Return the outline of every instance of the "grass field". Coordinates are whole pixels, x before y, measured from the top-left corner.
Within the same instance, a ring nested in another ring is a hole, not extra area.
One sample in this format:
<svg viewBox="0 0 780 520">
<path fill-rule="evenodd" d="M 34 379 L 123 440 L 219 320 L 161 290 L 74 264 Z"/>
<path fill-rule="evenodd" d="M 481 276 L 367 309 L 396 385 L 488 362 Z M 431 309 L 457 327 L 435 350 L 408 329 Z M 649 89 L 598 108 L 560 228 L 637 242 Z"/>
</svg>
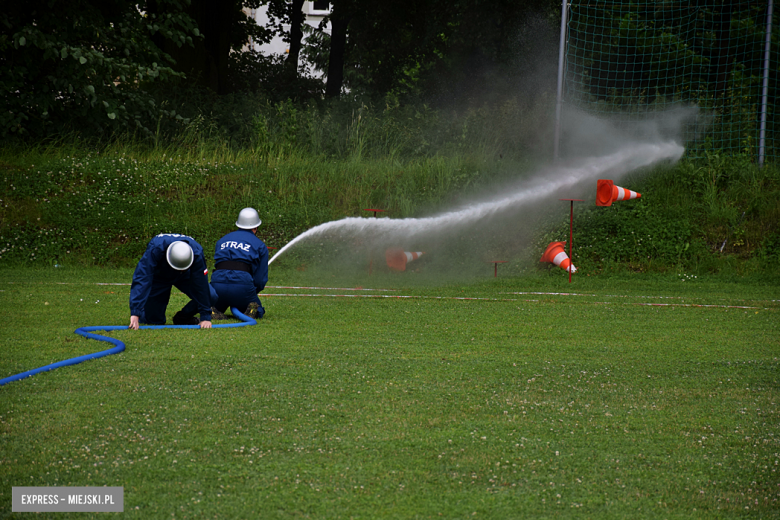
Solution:
<svg viewBox="0 0 780 520">
<path fill-rule="evenodd" d="M 261 296 L 268 314 L 257 326 L 232 329 L 119 331 L 112 335 L 128 344 L 124 353 L 45 373 L 0 387 L 0 517 L 11 517 L 11 486 L 123 486 L 126 518 L 780 518 L 780 338 L 780 290 L 772 284 L 726 282 L 716 277 L 634 275 L 578 277 L 570 285 L 563 271 L 493 278 L 492 265 L 483 279 L 436 285 L 414 281 L 413 274 L 368 276 L 356 281 L 306 279 L 304 273 L 272 267 L 270 285 Z M 4 312 L 0 335 L 0 378 L 110 346 L 73 335 L 75 327 L 127 323 L 129 286 L 99 283 L 130 283 L 131 269 L 51 269 L 1 270 L 0 299 Z M 174 295 L 168 317 L 186 300 Z M 87 515 L 56 513 L 57 519 Z"/>
</svg>

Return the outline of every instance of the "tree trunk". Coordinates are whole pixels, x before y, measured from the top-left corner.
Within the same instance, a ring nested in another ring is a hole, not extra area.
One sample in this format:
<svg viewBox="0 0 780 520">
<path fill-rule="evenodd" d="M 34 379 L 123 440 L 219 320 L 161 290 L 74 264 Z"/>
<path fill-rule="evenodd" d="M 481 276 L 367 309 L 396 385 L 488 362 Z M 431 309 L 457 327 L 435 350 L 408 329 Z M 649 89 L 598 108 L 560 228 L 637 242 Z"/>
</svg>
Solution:
<svg viewBox="0 0 780 520">
<path fill-rule="evenodd" d="M 343 83 L 346 46 L 347 29 L 351 17 L 339 15 L 336 10 L 331 17 L 331 43 L 325 97 L 330 98 L 336 98 L 340 95 Z"/>
<path fill-rule="evenodd" d="M 227 2 L 216 0 L 192 0 L 185 12 L 193 18 L 203 36 L 203 39 L 193 39 L 194 47 L 183 45 L 181 47 L 159 34 L 152 39 L 159 48 L 170 55 L 176 62 L 173 69 L 186 73 L 188 78 L 221 94 L 229 93 L 230 87 L 227 81 L 228 63 L 230 48 L 231 15 L 235 7 L 235 2 Z M 164 10 L 155 5 L 157 14 L 164 14 Z"/>
<path fill-rule="evenodd" d="M 304 0 L 293 0 L 291 4 L 290 22 L 291 20 L 289 53 L 285 63 L 289 74 L 297 76 L 298 67 L 303 35 L 302 27 L 305 17 L 302 10 L 303 8 Z"/>
</svg>

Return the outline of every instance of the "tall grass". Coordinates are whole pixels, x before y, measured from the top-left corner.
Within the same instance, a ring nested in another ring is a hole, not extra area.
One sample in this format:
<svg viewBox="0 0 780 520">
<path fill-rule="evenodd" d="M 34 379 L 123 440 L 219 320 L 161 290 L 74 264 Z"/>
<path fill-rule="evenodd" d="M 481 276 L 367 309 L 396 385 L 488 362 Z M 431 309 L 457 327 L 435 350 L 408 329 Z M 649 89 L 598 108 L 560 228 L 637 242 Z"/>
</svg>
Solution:
<svg viewBox="0 0 780 520">
<path fill-rule="evenodd" d="M 323 156 L 306 156 L 298 149 L 267 153 L 218 145 L 206 154 L 203 148 L 168 146 L 145 148 L 134 143 L 113 144 L 100 150 L 78 150 L 69 145 L 53 149 L 4 150 L 1 154 L 3 192 L 0 231 L 0 262 L 18 262 L 123 264 L 137 260 L 150 236 L 162 232 L 183 232 L 207 245 L 232 228 L 239 209 L 250 205 L 259 209 L 264 222 L 260 233 L 270 246 L 280 247 L 304 230 L 322 222 L 346 216 L 368 215 L 363 208 L 383 208 L 393 217 L 408 217 L 423 207 L 430 208 L 448 202 L 465 188 L 483 179 L 486 174 L 501 172 L 503 166 L 496 161 L 471 159 L 462 155 L 405 158 L 398 157 L 329 159 Z"/>
<path fill-rule="evenodd" d="M 307 228 L 346 216 L 367 216 L 366 208 L 386 209 L 390 218 L 416 217 L 448 207 L 490 186 L 530 173 L 551 151 L 538 143 L 552 141 L 541 130 L 551 105 L 543 98 L 533 104 L 513 99 L 501 105 L 450 113 L 419 107 L 401 107 L 390 99 L 381 107 L 347 103 L 326 107 L 285 103 L 256 106 L 248 137 L 239 139 L 206 114 L 192 118 L 183 132 L 147 141 L 124 135 L 103 143 L 85 143 L 75 135 L 27 146 L 7 144 L 0 149 L 0 263 L 16 263 L 130 265 L 137 260 L 150 236 L 162 232 L 186 232 L 207 246 L 233 227 L 235 216 L 243 206 L 257 207 L 262 216 L 261 236 L 270 246 L 279 248 Z M 627 263 L 640 270 L 691 264 L 704 265 L 717 256 L 753 261 L 756 267 L 767 265 L 780 253 L 779 175 L 776 166 L 759 169 L 743 157 L 726 157 L 712 152 L 703 159 L 682 161 L 678 166 L 628 180 L 632 189 L 646 192 L 642 200 L 606 208 L 578 210 L 577 257 L 600 268 L 607 262 Z M 547 239 L 563 239 L 568 223 L 561 220 L 539 236 L 539 246 Z M 643 240 L 622 240 L 632 235 Z"/>
</svg>

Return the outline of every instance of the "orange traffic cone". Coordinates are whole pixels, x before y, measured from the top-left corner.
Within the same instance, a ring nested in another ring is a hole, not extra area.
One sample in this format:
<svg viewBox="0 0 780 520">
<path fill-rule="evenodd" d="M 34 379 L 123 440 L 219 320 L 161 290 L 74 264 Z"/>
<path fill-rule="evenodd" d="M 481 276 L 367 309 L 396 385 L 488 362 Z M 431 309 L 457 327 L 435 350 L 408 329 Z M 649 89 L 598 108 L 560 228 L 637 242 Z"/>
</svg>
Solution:
<svg viewBox="0 0 780 520">
<path fill-rule="evenodd" d="M 415 260 L 425 253 L 423 252 L 406 252 L 400 248 L 393 248 L 386 250 L 386 261 L 389 268 L 396 271 L 405 271 L 408 262 Z"/>
<path fill-rule="evenodd" d="M 545 262 L 552 263 L 568 272 L 575 273 L 578 269 L 572 265 L 571 261 L 565 251 L 564 247 L 566 242 L 551 242 L 547 247 L 540 261 L 541 262 Z"/>
<path fill-rule="evenodd" d="M 611 206 L 614 201 L 636 199 L 640 198 L 642 194 L 614 185 L 613 180 L 607 180 L 599 179 L 597 182 L 597 191 L 596 206 Z"/>
</svg>

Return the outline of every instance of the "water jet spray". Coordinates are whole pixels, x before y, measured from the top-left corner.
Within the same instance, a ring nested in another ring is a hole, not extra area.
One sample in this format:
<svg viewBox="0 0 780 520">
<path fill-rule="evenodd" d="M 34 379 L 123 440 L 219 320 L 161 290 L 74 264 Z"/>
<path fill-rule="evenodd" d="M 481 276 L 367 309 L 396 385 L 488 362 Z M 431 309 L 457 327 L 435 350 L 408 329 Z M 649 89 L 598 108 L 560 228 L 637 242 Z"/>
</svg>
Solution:
<svg viewBox="0 0 780 520">
<path fill-rule="evenodd" d="M 378 243 L 408 243 L 418 240 L 428 233 L 440 236 L 447 232 L 457 231 L 482 220 L 515 209 L 544 201 L 565 190 L 570 191 L 584 183 L 609 175 L 613 178 L 618 178 L 633 170 L 666 160 L 678 160 L 684 152 L 684 147 L 673 141 L 655 143 L 634 143 L 605 156 L 588 158 L 568 165 L 559 165 L 542 171 L 509 193 L 494 200 L 471 203 L 459 209 L 424 218 L 385 219 L 350 217 L 321 224 L 300 234 L 279 250 L 269 261 L 269 265 L 291 248 L 307 239 L 333 235 L 341 237 L 346 235 L 369 237 Z"/>
</svg>

